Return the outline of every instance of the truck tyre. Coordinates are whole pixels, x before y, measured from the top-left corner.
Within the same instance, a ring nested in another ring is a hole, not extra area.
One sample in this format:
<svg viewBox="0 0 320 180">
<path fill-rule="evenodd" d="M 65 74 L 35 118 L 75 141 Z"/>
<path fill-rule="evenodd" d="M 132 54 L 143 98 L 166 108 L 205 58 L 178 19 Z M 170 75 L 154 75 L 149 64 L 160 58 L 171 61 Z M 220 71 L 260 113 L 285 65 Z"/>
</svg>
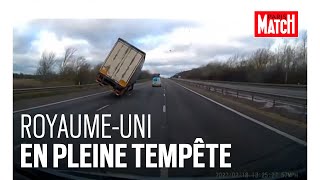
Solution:
<svg viewBox="0 0 320 180">
<path fill-rule="evenodd" d="M 134 84 L 130 85 L 130 87 L 128 89 L 128 91 L 132 91 L 134 86 Z"/>
</svg>

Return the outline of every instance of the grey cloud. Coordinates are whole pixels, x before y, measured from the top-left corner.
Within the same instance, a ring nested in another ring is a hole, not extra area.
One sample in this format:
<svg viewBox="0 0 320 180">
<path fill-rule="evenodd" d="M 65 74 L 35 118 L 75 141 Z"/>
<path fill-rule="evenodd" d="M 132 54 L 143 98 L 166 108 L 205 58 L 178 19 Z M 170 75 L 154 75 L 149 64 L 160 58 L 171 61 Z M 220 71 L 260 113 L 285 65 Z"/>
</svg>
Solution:
<svg viewBox="0 0 320 180">
<path fill-rule="evenodd" d="M 178 59 L 170 60 L 165 62 L 160 60 L 155 60 L 151 62 L 146 61 L 144 65 L 145 70 L 146 69 L 155 70 L 160 73 L 167 76 L 171 76 L 177 73 L 178 72 L 184 71 L 193 68 L 198 67 L 202 65 L 206 64 L 213 60 L 213 58 L 209 58 L 205 59 L 206 58 L 197 57 L 185 59 Z"/>
<path fill-rule="evenodd" d="M 273 38 L 255 38 L 252 36 L 246 36 L 248 37 L 243 37 L 235 39 L 235 41 L 236 41 L 240 42 L 244 44 L 246 48 L 254 49 L 258 48 L 271 46 L 275 41 L 277 39 Z"/>
<path fill-rule="evenodd" d="M 34 52 L 30 52 L 31 43 L 36 38 L 38 33 L 42 30 L 44 30 L 55 33 L 58 39 L 65 37 L 76 39 L 81 39 L 85 40 L 90 44 L 86 45 L 78 45 L 74 48 L 78 49 L 77 54 L 86 56 L 93 65 L 102 62 L 112 47 L 117 38 L 120 37 L 126 40 L 147 52 L 148 51 L 158 46 L 163 40 L 159 39 L 156 41 L 146 43 L 139 41 L 142 38 L 148 37 L 153 38 L 156 36 L 160 36 L 173 30 L 178 27 L 189 27 L 197 26 L 197 23 L 190 21 L 166 20 L 157 19 L 153 20 L 133 19 L 83 19 L 79 20 L 71 19 L 67 20 L 51 19 L 40 19 L 29 22 L 25 32 L 21 32 L 18 28 L 13 30 L 13 44 L 14 62 L 14 72 L 31 72 L 36 69 L 38 58 L 31 59 L 30 53 L 34 54 Z M 18 63 L 23 58 L 28 59 L 23 66 Z M 24 55 L 26 57 L 20 57 L 20 55 Z M 23 67 L 28 67 L 28 69 L 24 69 Z"/>
<path fill-rule="evenodd" d="M 29 34 L 21 34 L 14 31 L 13 32 L 14 36 L 13 37 L 13 52 L 15 53 L 24 54 L 22 53 L 27 53 L 30 49 L 31 44 L 30 44 L 33 39 L 33 36 Z"/>
<path fill-rule="evenodd" d="M 160 60 L 156 60 L 152 62 L 145 61 L 145 65 L 152 66 L 159 66 L 157 67 L 164 66 L 169 66 L 167 65 L 176 66 L 184 66 L 189 64 L 194 65 L 201 65 L 203 64 L 203 60 L 202 62 L 201 59 L 196 57 L 196 58 L 181 59 L 177 59 L 168 61 L 165 62 Z"/>
<path fill-rule="evenodd" d="M 201 57 L 206 58 L 213 58 L 214 56 L 218 56 L 230 54 L 236 53 L 239 49 L 233 46 L 211 45 L 209 46 L 200 46 L 194 47 L 195 52 Z"/>
<path fill-rule="evenodd" d="M 37 71 L 36 70 L 38 63 L 35 59 L 31 57 L 18 55 L 14 55 L 13 70 L 13 72 L 18 73 L 22 73 L 33 74 Z"/>
<path fill-rule="evenodd" d="M 173 46 L 170 50 L 176 52 L 184 52 L 190 50 L 192 46 L 192 44 L 188 44 L 190 45 L 177 45 Z"/>
<path fill-rule="evenodd" d="M 237 47 L 232 44 L 228 45 L 198 45 L 194 44 L 184 45 L 176 45 L 172 46 L 170 50 L 174 53 L 175 52 L 184 52 L 193 51 L 196 55 L 195 57 L 191 57 L 186 59 L 177 59 L 166 62 L 159 60 L 155 60 L 151 62 L 146 62 L 146 65 L 160 70 L 167 75 L 171 76 L 178 72 L 201 66 L 216 60 L 220 60 L 219 57 L 227 57 L 231 56 L 235 54 L 244 55 L 250 53 L 258 48 L 267 47 L 273 44 L 275 40 L 273 39 L 256 39 L 250 36 L 251 37 L 246 37 L 240 38 L 233 40 L 236 44 L 241 44 L 241 47 Z M 167 65 L 171 65 L 170 67 Z"/>
<path fill-rule="evenodd" d="M 273 44 L 275 40 L 273 39 L 256 39 L 252 37 L 244 37 L 236 39 L 232 42 L 239 44 L 242 44 L 241 47 L 234 46 L 231 42 L 229 45 L 216 45 L 218 44 L 205 45 L 193 44 L 191 43 L 187 45 L 176 45 L 172 46 L 170 50 L 173 52 L 183 52 L 192 51 L 197 55 L 197 59 L 211 59 L 215 57 L 216 56 L 229 56 L 235 54 L 245 54 L 253 51 L 256 49 L 263 47 L 267 47 Z"/>
<path fill-rule="evenodd" d="M 195 27 L 200 24 L 190 21 L 164 20 L 139 20 L 135 19 L 131 20 L 126 19 L 90 20 L 34 20 L 28 24 L 28 30 L 32 29 L 32 34 L 30 30 L 24 34 L 18 33 L 14 29 L 13 45 L 14 61 L 13 68 L 14 72 L 34 73 L 38 62 L 38 58 L 32 58 L 29 50 L 30 44 L 34 39 L 36 34 L 42 30 L 46 30 L 55 33 L 58 38 L 67 37 L 75 39 L 81 39 L 85 40 L 90 44 L 77 46 L 77 55 L 82 55 L 88 57 L 90 63 L 94 65 L 103 62 L 117 38 L 121 37 L 143 50 L 147 53 L 161 44 L 166 42 L 163 35 L 172 32 L 175 28 L 186 27 Z M 165 75 L 170 76 L 178 72 L 203 65 L 215 59 L 215 57 L 228 56 L 235 54 L 243 54 L 251 52 L 257 48 L 266 47 L 274 43 L 274 39 L 261 39 L 250 37 L 234 38 L 232 42 L 243 44 L 239 48 L 230 43 L 229 45 L 206 45 L 192 44 L 182 45 L 176 44 L 169 48 L 172 52 L 192 52 L 197 56 L 170 60 L 156 59 L 149 60 L 148 55 L 143 69 L 153 69 Z M 152 40 L 145 42 L 140 40 L 147 37 Z"/>
<path fill-rule="evenodd" d="M 186 69 L 189 69 L 197 67 L 196 65 L 190 64 L 188 66 L 188 64 L 176 66 L 172 65 L 160 66 L 150 66 L 146 64 L 144 65 L 144 69 L 147 69 L 151 71 L 151 72 L 155 72 L 159 73 L 163 76 L 169 77 L 173 75 Z"/>
<path fill-rule="evenodd" d="M 242 45 L 239 47 L 235 46 L 231 43 L 228 45 L 205 45 L 207 46 L 201 45 L 192 44 L 186 45 L 178 45 L 172 46 L 170 50 L 173 52 L 184 52 L 193 51 L 196 55 L 196 57 L 191 57 L 188 59 L 176 59 L 173 61 L 168 62 L 164 62 L 160 60 L 155 60 L 152 62 L 146 62 L 146 65 L 157 69 L 163 73 L 168 76 L 172 76 L 178 72 L 190 69 L 204 65 L 208 63 L 217 60 L 221 60 L 215 57 L 229 57 L 236 54 L 241 55 L 245 55 L 250 53 L 254 51 L 259 48 L 265 48 L 269 47 L 275 43 L 276 38 L 255 38 L 252 36 L 243 37 L 234 39 L 233 42 Z M 306 31 L 301 31 L 300 34 Z"/>
<path fill-rule="evenodd" d="M 117 39 L 119 37 L 123 38 L 129 41 L 134 44 L 136 39 L 150 35 L 156 35 L 166 33 L 172 31 L 175 27 L 186 26 L 194 26 L 198 25 L 194 22 L 188 21 L 166 20 L 161 20 L 125 19 L 101 19 L 79 20 L 70 19 L 68 20 L 36 20 L 31 23 L 31 25 L 40 29 L 46 29 L 54 32 L 60 37 L 64 36 L 74 38 L 85 39 L 94 46 L 99 48 L 108 47 L 110 48 Z"/>
</svg>

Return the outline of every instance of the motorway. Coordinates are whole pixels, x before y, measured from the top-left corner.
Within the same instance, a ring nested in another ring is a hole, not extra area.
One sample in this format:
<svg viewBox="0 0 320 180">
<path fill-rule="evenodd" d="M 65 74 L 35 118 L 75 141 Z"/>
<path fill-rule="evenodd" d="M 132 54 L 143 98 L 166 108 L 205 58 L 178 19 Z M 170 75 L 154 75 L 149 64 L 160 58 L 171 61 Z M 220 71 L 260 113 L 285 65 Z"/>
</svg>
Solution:
<svg viewBox="0 0 320 180">
<path fill-rule="evenodd" d="M 194 80 L 181 79 L 181 80 L 193 82 L 200 82 L 203 84 L 211 85 L 219 87 L 242 90 L 258 92 L 263 93 L 267 93 L 276 95 L 280 95 L 296 97 L 307 98 L 307 89 L 305 88 L 294 88 L 290 87 L 270 86 L 263 86 L 263 83 L 260 85 L 247 84 L 224 82 L 226 83 L 218 82 L 210 82 Z"/>
<path fill-rule="evenodd" d="M 110 92 L 96 91 L 70 98 L 65 97 L 65 100 L 52 98 L 45 104 L 38 103 L 35 101 L 27 103 L 15 103 L 13 116 L 14 120 L 14 162 L 18 164 L 20 161 L 20 143 L 45 143 L 49 144 L 58 143 L 71 143 L 75 144 L 86 143 L 118 143 L 132 144 L 137 143 L 146 144 L 151 143 L 158 144 L 162 143 L 169 144 L 179 144 L 184 143 L 193 144 L 195 139 L 199 137 L 203 138 L 205 143 L 220 144 L 226 143 L 232 145 L 231 152 L 231 157 L 226 160 L 232 163 L 232 169 L 226 169 L 212 168 L 196 169 L 192 168 L 192 161 L 186 164 L 186 168 L 178 169 L 153 168 L 149 169 L 143 168 L 138 169 L 134 168 L 134 164 L 135 152 L 127 150 L 128 169 L 81 169 L 81 171 L 86 171 L 104 173 L 113 173 L 130 177 L 129 175 L 161 177 L 176 177 L 195 176 L 200 177 L 217 176 L 217 173 L 226 172 L 257 172 L 262 173 L 271 172 L 275 173 L 301 170 L 305 170 L 307 166 L 307 149 L 306 142 L 299 143 L 286 135 L 280 134 L 273 129 L 252 121 L 189 90 L 168 79 L 162 79 L 162 87 L 151 87 L 151 82 L 147 82 L 136 85 L 134 90 L 123 97 L 116 97 Z M 23 113 L 34 115 L 39 113 L 52 115 L 57 114 L 90 114 L 88 115 L 111 113 L 112 117 L 110 121 L 112 126 L 119 126 L 119 118 L 120 114 L 128 115 L 129 114 L 151 114 L 152 119 L 151 128 L 152 136 L 150 139 L 146 138 L 133 138 L 125 139 L 121 138 L 118 131 L 111 131 L 112 139 L 68 139 L 64 138 L 56 139 L 50 139 L 47 137 L 40 139 L 21 139 L 21 120 L 20 118 Z M 203 161 L 208 162 L 210 158 L 206 157 Z M 74 154 L 79 153 L 76 149 Z M 49 158 L 49 162 L 53 160 Z M 144 163 L 142 160 L 142 167 Z"/>
</svg>

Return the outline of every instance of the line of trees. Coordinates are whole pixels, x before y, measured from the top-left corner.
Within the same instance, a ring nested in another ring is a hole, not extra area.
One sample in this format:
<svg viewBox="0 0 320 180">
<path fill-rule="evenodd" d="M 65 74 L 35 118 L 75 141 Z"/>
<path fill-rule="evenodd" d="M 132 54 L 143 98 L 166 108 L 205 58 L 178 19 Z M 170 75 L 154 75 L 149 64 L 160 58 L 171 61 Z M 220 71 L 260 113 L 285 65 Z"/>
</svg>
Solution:
<svg viewBox="0 0 320 180">
<path fill-rule="evenodd" d="M 101 64 L 94 66 L 88 63 L 86 58 L 83 56 L 76 55 L 77 49 L 70 47 L 65 49 L 65 51 L 62 57 L 57 57 L 55 53 L 51 52 L 43 52 L 40 60 L 35 74 L 40 80 L 45 81 L 59 80 L 60 81 L 69 81 L 75 84 L 81 84 L 92 83 L 101 65 Z"/>
<path fill-rule="evenodd" d="M 59 80 L 60 81 L 70 81 L 76 84 L 85 84 L 94 82 L 97 74 L 102 64 L 99 64 L 94 66 L 90 64 L 84 56 L 76 55 L 77 49 L 70 47 L 65 49 L 65 51 L 62 57 L 57 57 L 55 53 L 51 52 L 43 52 L 36 71 L 35 76 L 39 79 L 43 81 Z M 148 71 L 143 71 L 140 76 L 140 78 L 152 77 Z"/>
<path fill-rule="evenodd" d="M 204 66 L 178 73 L 172 77 L 178 77 L 190 79 L 209 80 L 231 81 L 246 82 L 272 83 L 307 84 L 307 36 L 304 34 L 301 41 L 297 41 L 294 45 L 291 45 L 287 42 L 280 46 L 275 50 L 270 50 L 270 48 L 260 48 L 250 54 L 240 56 L 237 53 L 225 61 L 216 60 Z"/>
</svg>

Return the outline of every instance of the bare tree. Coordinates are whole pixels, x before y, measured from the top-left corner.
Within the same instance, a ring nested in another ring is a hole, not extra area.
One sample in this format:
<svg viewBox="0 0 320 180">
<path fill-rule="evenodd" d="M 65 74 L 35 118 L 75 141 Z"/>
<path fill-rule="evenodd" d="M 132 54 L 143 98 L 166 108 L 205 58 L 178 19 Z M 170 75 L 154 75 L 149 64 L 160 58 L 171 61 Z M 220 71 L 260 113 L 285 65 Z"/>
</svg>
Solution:
<svg viewBox="0 0 320 180">
<path fill-rule="evenodd" d="M 56 63 L 56 57 L 55 53 L 51 52 L 50 53 L 44 52 L 43 52 L 40 60 L 39 63 L 36 73 L 36 75 L 38 75 L 40 76 L 42 80 L 48 80 L 54 73 L 54 67 Z"/>
<path fill-rule="evenodd" d="M 268 49 L 260 49 L 256 50 L 253 54 L 252 57 L 254 64 L 256 70 L 260 70 L 265 69 L 270 60 L 270 54 Z"/>
<path fill-rule="evenodd" d="M 64 74 L 65 76 L 68 70 L 68 67 L 73 60 L 74 56 L 74 55 L 77 50 L 76 48 L 69 47 L 65 49 L 65 51 L 64 55 L 62 59 L 62 63 L 60 67 L 60 75 L 64 76 Z"/>
<path fill-rule="evenodd" d="M 74 71 L 78 73 L 80 68 L 81 68 L 82 65 L 86 63 L 86 58 L 84 56 L 80 56 L 76 58 L 75 58 L 73 62 L 73 65 Z"/>
<path fill-rule="evenodd" d="M 85 62 L 83 62 L 79 68 L 78 71 L 77 75 L 75 80 L 80 84 L 85 84 L 83 83 L 91 82 L 93 81 L 95 77 L 93 76 L 91 76 L 91 65 L 89 63 Z"/>
<path fill-rule="evenodd" d="M 92 71 L 96 74 L 98 73 L 103 63 L 100 63 L 94 66 Z"/>
<path fill-rule="evenodd" d="M 285 40 L 283 44 L 280 44 L 276 50 L 271 50 L 270 47 L 258 49 L 241 57 L 237 54 L 224 61 L 219 62 L 219 59 L 216 59 L 205 66 L 203 66 L 179 73 L 175 75 L 175 77 L 180 76 L 184 78 L 197 79 L 205 79 L 229 81 L 246 81 L 251 82 L 274 83 L 284 83 L 307 84 L 307 42 L 306 33 L 301 35 L 302 39 L 297 39 L 297 42 Z"/>
<path fill-rule="evenodd" d="M 73 62 L 73 70 L 75 73 L 74 82 L 77 84 L 82 84 L 87 81 L 88 81 L 88 78 L 90 78 L 91 69 L 91 65 L 88 63 L 87 62 L 85 57 L 84 56 L 80 56 L 76 58 L 75 58 Z M 93 77 L 92 78 L 93 80 Z"/>
</svg>

